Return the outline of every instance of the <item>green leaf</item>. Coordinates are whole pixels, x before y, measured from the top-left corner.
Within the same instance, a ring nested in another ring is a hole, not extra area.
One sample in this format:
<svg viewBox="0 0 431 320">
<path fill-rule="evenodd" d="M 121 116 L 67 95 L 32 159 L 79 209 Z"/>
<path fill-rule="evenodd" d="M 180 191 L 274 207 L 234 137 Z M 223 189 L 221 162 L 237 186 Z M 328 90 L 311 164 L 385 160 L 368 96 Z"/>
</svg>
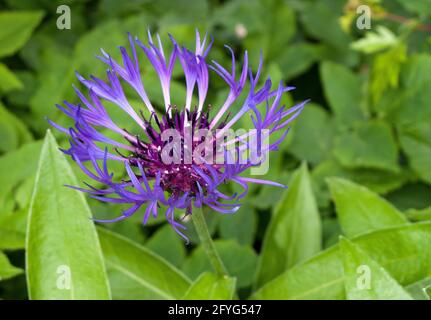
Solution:
<svg viewBox="0 0 431 320">
<path fill-rule="evenodd" d="M 399 172 L 398 159 L 398 152 L 396 142 L 389 125 L 384 122 L 378 121 L 370 121 L 365 123 L 360 124 L 354 131 L 346 132 L 335 140 L 334 155 L 340 162 L 344 166 L 348 168 L 363 168 L 380 169 L 395 172 Z"/>
<path fill-rule="evenodd" d="M 350 65 L 357 63 L 358 57 L 357 53 L 350 49 L 351 38 L 347 33 L 343 31 L 338 20 L 339 16 L 337 12 L 341 13 L 342 7 L 338 6 L 342 3 L 339 1 L 322 1 L 318 2 L 310 1 L 298 1 L 298 4 L 294 4 L 298 7 L 300 14 L 300 18 L 305 32 L 313 38 L 319 40 L 324 45 L 321 51 L 321 55 L 327 59 L 341 62 Z M 321 31 L 325 29 L 325 33 Z"/>
<path fill-rule="evenodd" d="M 389 88 L 395 89 L 398 88 L 400 74 L 402 65 L 407 59 L 407 47 L 404 43 L 400 43 L 389 50 L 378 54 L 374 59 L 371 70 L 370 91 L 374 103 L 377 103 L 380 99 L 385 91 Z"/>
<path fill-rule="evenodd" d="M 33 137 L 23 122 L 14 114 L 9 111 L 0 103 L 0 135 L 3 137 L 0 141 L 0 151 L 10 151 L 18 147 L 23 144 L 31 141 Z"/>
<path fill-rule="evenodd" d="M 35 172 L 37 167 L 37 160 L 39 156 L 41 145 L 41 141 L 29 143 L 24 145 L 20 148 L 0 157 L 0 204 L 3 196 L 9 194 L 10 191 L 29 176 Z"/>
<path fill-rule="evenodd" d="M 283 153 L 279 152 L 278 153 L 270 154 L 268 157 L 269 165 L 270 169 L 265 177 L 265 178 L 271 181 L 275 181 L 282 184 L 287 185 L 291 176 L 285 171 L 290 167 L 294 168 L 298 165 L 296 159 L 291 165 L 288 160 Z M 280 200 L 284 192 L 283 188 L 262 185 L 258 187 L 254 186 L 249 186 L 252 188 L 256 188 L 255 195 L 248 198 L 252 206 L 253 206 L 259 209 L 264 209 L 273 208 Z M 239 189 L 241 192 L 243 191 Z"/>
<path fill-rule="evenodd" d="M 370 257 L 357 245 L 345 238 L 341 238 L 339 244 L 340 252 L 342 260 L 344 275 L 344 282 L 346 294 L 348 300 L 412 300 L 412 298 L 397 281 L 393 279 L 389 273 L 378 263 Z"/>
<path fill-rule="evenodd" d="M 297 44 L 293 44 L 288 46 L 285 50 L 281 50 L 280 55 L 274 60 L 278 63 L 283 75 L 283 79 L 287 81 L 303 73 L 311 67 L 313 63 L 317 61 L 319 57 L 318 46 L 306 43 L 299 43 Z"/>
<path fill-rule="evenodd" d="M 247 287 L 252 283 L 256 268 L 257 260 L 257 255 L 251 247 L 242 246 L 232 240 L 216 240 L 214 243 L 222 261 L 230 275 L 237 278 L 237 286 L 240 288 Z M 198 246 L 191 254 L 186 261 L 183 267 L 184 272 L 192 279 L 196 279 L 203 272 L 213 270 L 209 262 L 206 254 L 201 246 Z"/>
<path fill-rule="evenodd" d="M 4 11 L 0 13 L 0 41 L 2 45 L 0 49 L 0 57 L 8 56 L 13 54 L 27 42 L 36 26 L 39 24 L 43 16 L 41 11 Z"/>
<path fill-rule="evenodd" d="M 405 126 L 400 129 L 400 140 L 401 146 L 408 158 L 410 167 L 415 171 L 422 180 L 428 183 L 431 183 L 431 168 L 430 164 L 431 154 L 431 127 L 429 121 L 423 121 L 410 126 Z"/>
<path fill-rule="evenodd" d="M 402 171 L 396 174 L 387 171 L 372 169 L 347 169 L 343 167 L 335 161 L 325 161 L 318 165 L 312 172 L 313 185 L 320 207 L 329 207 L 330 197 L 329 190 L 325 180 L 329 177 L 342 177 L 353 181 L 365 186 L 371 190 L 380 194 L 384 194 L 399 188 L 411 178 L 411 173 L 408 171 Z"/>
<path fill-rule="evenodd" d="M 28 207 L 26 207 L 15 211 L 0 213 L 0 249 L 14 250 L 21 249 L 25 249 L 26 227 L 27 221 Z"/>
<path fill-rule="evenodd" d="M 159 228 L 151 238 L 146 242 L 145 246 L 152 251 L 157 253 L 162 257 L 175 266 L 180 267 L 183 263 L 185 259 L 186 255 L 186 250 L 184 245 L 184 241 L 178 235 L 170 225 L 166 225 Z"/>
<path fill-rule="evenodd" d="M 336 206 L 336 210 L 340 225 L 344 232 L 349 238 L 363 233 L 383 228 L 396 226 L 408 223 L 404 215 L 388 202 L 367 188 L 344 179 L 336 178 L 331 178 L 327 180 Z"/>
<path fill-rule="evenodd" d="M 120 52 L 116 46 L 123 45 L 127 42 L 127 34 L 123 31 L 121 23 L 117 20 L 112 20 L 107 22 L 100 24 L 82 36 L 76 44 L 73 54 L 75 66 L 84 77 L 88 76 L 84 73 L 88 73 L 94 74 L 98 77 L 103 77 L 106 70 L 106 66 L 103 62 L 95 60 L 95 55 L 99 55 L 101 54 L 100 50 L 101 48 L 111 55 L 113 59 L 117 60 L 120 56 Z M 106 37 L 107 33 L 111 36 Z"/>
<path fill-rule="evenodd" d="M 181 300 L 232 300 L 235 290 L 235 278 L 224 276 L 218 276 L 208 272 L 204 272 L 206 273 L 201 274 L 191 286 L 185 295 Z"/>
<path fill-rule="evenodd" d="M 358 245 L 373 259 L 389 272 L 392 277 L 403 286 L 411 284 L 429 275 L 431 270 L 431 223 L 417 223 L 411 225 L 381 230 L 359 236 L 350 240 Z M 339 250 L 337 245 L 321 253 L 307 261 L 288 270 L 253 294 L 252 299 L 345 299 L 342 264 L 339 257 Z"/>
<path fill-rule="evenodd" d="M 344 126 L 349 126 L 357 122 L 365 119 L 364 113 L 361 108 L 362 94 L 362 82 L 357 76 L 344 66 L 331 62 L 323 62 L 320 67 L 320 74 L 326 99 L 340 124 Z"/>
<path fill-rule="evenodd" d="M 23 273 L 23 270 L 12 265 L 10 263 L 7 257 L 4 253 L 0 251 L 0 281 L 8 279 Z"/>
<path fill-rule="evenodd" d="M 4 64 L 0 62 L 0 92 L 2 93 L 6 93 L 10 91 L 22 89 L 23 85 L 16 75 Z"/>
<path fill-rule="evenodd" d="M 25 246 L 25 234 L 18 232 L 14 230 L 9 230 L 1 226 L 0 227 L 0 250 L 3 249 L 10 250 L 23 249 Z"/>
<path fill-rule="evenodd" d="M 411 209 L 407 211 L 405 213 L 408 218 L 414 221 L 424 221 L 431 220 L 431 207 L 429 207 L 421 210 Z"/>
<path fill-rule="evenodd" d="M 427 278 L 422 279 L 410 285 L 405 288 L 410 295 L 416 300 L 431 300 L 431 293 L 430 289 L 431 287 L 431 277 L 427 277 Z"/>
<path fill-rule="evenodd" d="M 365 37 L 360 39 L 356 41 L 351 44 L 352 49 L 368 54 L 377 52 L 394 46 L 398 43 L 398 39 L 393 32 L 389 29 L 381 25 L 376 27 L 376 32 L 372 31 L 366 32 Z"/>
<path fill-rule="evenodd" d="M 163 300 L 168 299 L 162 294 L 157 293 L 154 291 L 150 290 L 139 282 L 125 274 L 124 272 L 119 270 L 114 267 L 107 265 L 108 276 L 112 292 L 112 300 Z"/>
<path fill-rule="evenodd" d="M 70 167 L 52 135 L 48 129 L 40 156 L 32 200 L 29 212 L 26 245 L 26 261 L 28 290 L 30 299 L 110 299 L 110 291 L 97 234 L 91 218 L 91 213 L 82 193 L 64 186 L 67 185 L 77 185 L 77 181 Z"/>
<path fill-rule="evenodd" d="M 8 119 L 0 118 L 0 135 L 2 139 L 0 141 L 0 152 L 7 152 L 13 150 L 17 148 L 19 143 L 15 128 L 12 123 L 9 122 Z"/>
<path fill-rule="evenodd" d="M 295 122 L 292 142 L 289 147 L 289 151 L 299 159 L 305 160 L 314 165 L 330 158 L 332 148 L 334 133 L 334 123 L 326 110 L 322 106 L 311 103 L 306 105 L 299 118 Z"/>
<path fill-rule="evenodd" d="M 413 125 L 418 122 L 429 120 L 431 120 L 431 104 L 429 103 L 431 100 L 431 91 L 427 89 L 431 86 L 431 54 L 417 54 L 410 57 L 406 63 L 403 66 L 400 77 L 400 87 L 402 90 L 402 97 L 396 96 L 394 97 L 400 101 L 391 102 L 397 106 L 397 108 L 391 112 L 391 118 L 399 125 L 409 124 Z"/>
<path fill-rule="evenodd" d="M 296 21 L 294 11 L 288 6 L 284 4 L 283 0 L 258 0 L 259 6 L 258 12 L 260 20 L 262 24 L 262 28 L 258 34 L 251 34 L 244 39 L 244 45 L 248 48 L 252 58 L 258 56 L 257 55 L 261 49 L 265 58 L 272 59 L 276 57 L 281 53 L 295 33 L 296 29 Z M 284 32 L 278 32 L 281 28 Z"/>
<path fill-rule="evenodd" d="M 285 192 L 283 198 L 276 208 L 266 231 L 256 281 L 256 287 L 260 287 L 294 265 L 312 256 L 321 250 L 321 225 L 320 218 L 313 192 L 307 167 L 304 163 L 295 173 L 288 188 Z"/>
<path fill-rule="evenodd" d="M 428 196 L 431 194 L 431 186 L 423 183 L 419 183 L 409 183 L 385 195 L 386 199 L 387 199 L 396 206 L 399 210 L 404 211 L 411 209 L 416 209 L 421 210 L 431 206 L 431 197 Z"/>
<path fill-rule="evenodd" d="M 220 234 L 223 239 L 236 239 L 240 245 L 252 245 L 253 243 L 257 228 L 257 219 L 258 219 L 256 211 L 249 205 L 246 203 L 240 207 L 240 208 L 235 214 L 231 215 L 225 215 L 221 216 L 220 220 L 219 227 Z"/>
<path fill-rule="evenodd" d="M 67 98 L 67 94 L 73 92 L 71 84 L 74 78 L 74 66 L 72 61 L 70 55 L 60 51 L 51 48 L 44 50 L 42 56 L 42 71 L 38 73 L 37 80 L 38 85 L 29 101 L 32 112 L 36 115 L 42 117 L 48 117 L 55 119 L 55 115 L 60 113 L 55 106 L 55 104 L 60 103 Z M 94 58 L 89 56 L 89 59 Z"/>
<path fill-rule="evenodd" d="M 431 1 L 429 0 L 397 0 L 405 9 L 417 14 L 424 15 L 431 15 Z"/>
<path fill-rule="evenodd" d="M 118 234 L 112 232 L 104 228 L 98 228 L 99 236 L 106 264 L 108 268 L 116 271 L 116 277 L 120 277 L 129 283 L 130 285 L 138 287 L 149 296 L 160 299 L 179 299 L 185 294 L 191 283 L 181 272 L 162 258 L 149 250 Z M 137 298 L 142 292 L 135 292 L 127 287 L 113 287 L 114 296 L 116 293 L 116 289 L 122 289 L 122 298 Z M 126 297 L 124 290 L 135 296 Z M 111 278 L 111 284 L 118 284 L 123 281 L 113 283 Z"/>
<path fill-rule="evenodd" d="M 294 11 L 281 0 L 236 0 L 227 3 L 215 10 L 211 21 L 213 25 L 222 26 L 226 33 L 233 33 L 240 25 L 245 32 L 245 36 L 238 33 L 234 34 L 238 38 L 243 38 L 244 45 L 248 50 L 251 61 L 258 61 L 260 49 L 265 59 L 269 59 L 277 57 L 281 54 L 295 32 L 296 26 Z M 282 33 L 277 31 L 283 29 Z"/>
</svg>

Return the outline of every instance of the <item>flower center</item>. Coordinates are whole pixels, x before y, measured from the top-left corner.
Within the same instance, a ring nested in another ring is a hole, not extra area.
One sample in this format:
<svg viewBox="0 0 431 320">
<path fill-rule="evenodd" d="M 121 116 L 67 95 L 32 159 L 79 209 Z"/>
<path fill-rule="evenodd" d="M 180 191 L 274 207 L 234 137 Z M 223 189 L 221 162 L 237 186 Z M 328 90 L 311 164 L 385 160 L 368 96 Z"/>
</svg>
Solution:
<svg viewBox="0 0 431 320">
<path fill-rule="evenodd" d="M 166 191 L 172 194 L 181 195 L 185 193 L 195 194 L 199 191 L 199 187 L 205 192 L 208 184 L 197 171 L 197 170 L 211 177 L 210 171 L 207 166 L 211 165 L 213 169 L 219 172 L 220 165 L 214 164 L 205 164 L 205 161 L 196 162 L 194 156 L 193 151 L 201 144 L 205 141 L 205 146 L 211 146 L 213 154 L 215 154 L 215 145 L 210 141 L 206 141 L 206 138 L 196 138 L 195 133 L 199 130 L 209 130 L 210 124 L 208 113 L 202 113 L 200 114 L 196 111 L 185 111 L 179 112 L 175 109 L 170 109 L 164 116 L 160 117 L 153 113 L 148 121 L 141 115 L 144 119 L 146 139 L 140 139 L 137 135 L 134 139 L 126 138 L 136 150 L 128 157 L 131 165 L 137 167 L 139 163 L 145 172 L 146 176 L 150 179 L 155 179 L 159 174 L 160 178 L 160 186 Z M 203 158 L 206 154 L 205 150 L 201 152 Z M 216 128 L 220 129 L 225 124 L 223 123 Z"/>
</svg>

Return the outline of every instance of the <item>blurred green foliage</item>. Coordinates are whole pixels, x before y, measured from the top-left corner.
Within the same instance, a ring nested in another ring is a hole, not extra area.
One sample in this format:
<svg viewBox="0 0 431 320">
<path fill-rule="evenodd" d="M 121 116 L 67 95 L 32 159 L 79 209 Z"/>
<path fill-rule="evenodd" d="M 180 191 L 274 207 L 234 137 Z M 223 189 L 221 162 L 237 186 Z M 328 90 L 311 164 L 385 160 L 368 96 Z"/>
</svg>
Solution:
<svg viewBox="0 0 431 320">
<path fill-rule="evenodd" d="M 228 1 L 206 0 L 139 0 L 127 1 L 105 0 L 2 0 L 0 6 L 0 277 L 0 298 L 27 298 L 25 279 L 23 272 L 26 222 L 43 137 L 48 127 L 45 116 L 65 126 L 71 123 L 53 106 L 66 100 L 77 103 L 71 85 L 77 83 L 74 71 L 104 78 L 105 66 L 95 58 L 102 48 L 116 58 L 120 57 L 117 46 L 127 44 L 127 31 L 144 40 L 148 29 L 159 33 L 165 41 L 169 32 L 182 44 L 193 47 L 195 28 L 207 32 L 216 39 L 209 58 L 229 67 L 230 58 L 223 44 L 232 45 L 240 61 L 246 49 L 252 65 L 256 70 L 261 49 L 264 57 L 264 73 L 277 82 L 282 80 L 298 88 L 285 96 L 284 102 L 289 105 L 307 99 L 311 100 L 293 126 L 279 152 L 270 156 L 270 169 L 266 178 L 289 184 L 292 188 L 285 191 L 267 187 L 253 187 L 241 210 L 233 216 L 212 214 L 207 215 L 211 233 L 230 274 L 236 278 L 239 297 L 248 297 L 253 290 L 279 275 L 279 282 L 274 282 L 253 294 L 257 298 L 340 298 L 361 296 L 351 287 L 352 273 L 361 256 L 375 268 L 385 267 L 370 297 L 388 297 L 385 293 L 396 291 L 403 297 L 410 297 L 397 281 L 415 297 L 413 284 L 431 274 L 430 227 L 413 223 L 431 219 L 431 0 L 236 0 Z M 191 224 L 187 223 L 191 246 L 187 246 L 164 222 L 163 218 L 153 220 L 144 229 L 139 213 L 128 220 L 107 226 L 110 230 L 100 233 L 113 298 L 161 298 L 200 297 L 199 286 L 214 285 L 215 296 L 232 297 L 233 279 L 218 279 L 205 271 L 211 271 Z M 178 289 L 163 283 L 163 276 L 151 280 L 138 266 L 151 260 L 152 252 L 158 255 L 153 269 L 166 268 L 180 284 Z M 156 106 L 161 106 L 163 101 L 156 74 L 146 65 L 142 65 L 146 89 Z M 217 107 L 226 95 L 226 89 L 218 77 L 212 74 L 208 102 Z M 335 244 L 341 234 L 351 237 L 371 231 L 377 232 L 369 236 L 363 235 L 353 242 L 342 241 L 341 260 L 337 260 L 338 248 L 333 248 L 303 264 L 297 265 L 319 251 Z M 88 199 L 93 216 L 111 217 L 119 214 L 123 208 L 104 204 Z M 59 30 L 56 25 L 58 5 L 71 7 L 71 30 Z M 404 257 L 416 254 L 421 249 L 426 256 L 418 258 L 417 265 L 409 269 L 409 261 L 397 268 L 386 262 L 397 255 Z M 356 10 L 361 4 L 371 7 L 371 29 L 358 29 L 356 23 L 360 15 Z M 181 106 L 186 87 L 177 71 L 172 86 L 174 101 Z M 343 265 L 349 278 L 346 284 L 309 294 L 307 290 L 339 280 Z M 121 126 L 129 127 L 128 118 L 111 107 L 113 116 Z M 120 271 L 129 267 L 145 286 L 140 286 Z M 380 241 L 391 248 L 386 255 L 371 246 Z M 67 145 L 66 136 L 53 132 L 60 146 Z M 380 228 L 396 228 L 385 238 Z M 428 247 L 414 243 L 414 237 L 427 242 Z M 130 92 L 133 105 L 143 105 Z M 126 253 L 114 250 L 116 245 L 125 247 Z M 165 285 L 167 290 L 159 292 L 153 288 Z M 136 261 L 125 253 L 141 255 Z M 78 179 L 83 180 L 85 175 L 75 170 Z"/>
</svg>

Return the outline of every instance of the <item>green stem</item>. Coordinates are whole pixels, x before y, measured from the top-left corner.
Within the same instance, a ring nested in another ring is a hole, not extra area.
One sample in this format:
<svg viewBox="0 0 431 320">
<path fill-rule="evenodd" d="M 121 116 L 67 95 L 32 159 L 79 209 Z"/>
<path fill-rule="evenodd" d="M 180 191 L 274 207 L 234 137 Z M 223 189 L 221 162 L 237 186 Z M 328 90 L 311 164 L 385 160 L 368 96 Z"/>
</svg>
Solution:
<svg viewBox="0 0 431 320">
<path fill-rule="evenodd" d="M 212 266 L 217 274 L 224 276 L 228 274 L 224 265 L 220 258 L 218 253 L 213 242 L 206 223 L 203 213 L 203 206 L 201 209 L 195 208 L 192 215 L 192 219 L 197 233 L 203 247 L 209 259 Z"/>
</svg>

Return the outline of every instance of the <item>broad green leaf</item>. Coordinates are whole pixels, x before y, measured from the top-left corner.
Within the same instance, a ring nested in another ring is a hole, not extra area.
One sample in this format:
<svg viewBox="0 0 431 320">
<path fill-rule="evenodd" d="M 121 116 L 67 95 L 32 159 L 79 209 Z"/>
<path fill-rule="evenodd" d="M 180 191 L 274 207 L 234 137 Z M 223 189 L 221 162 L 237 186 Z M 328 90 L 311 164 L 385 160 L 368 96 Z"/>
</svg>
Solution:
<svg viewBox="0 0 431 320">
<path fill-rule="evenodd" d="M 241 23 L 247 34 L 254 33 L 260 33 L 265 27 L 263 22 L 260 18 L 261 12 L 258 11 L 261 9 L 261 2 L 258 0 L 245 1 L 247 0 L 237 0 L 228 2 L 215 9 L 211 19 L 212 24 L 217 24 L 222 26 L 227 31 L 234 32 L 237 24 Z"/>
<path fill-rule="evenodd" d="M 12 105 L 16 108 L 20 107 L 21 108 L 27 108 L 29 99 L 32 94 L 34 89 L 37 85 L 36 80 L 36 76 L 34 72 L 29 70 L 14 70 L 14 74 L 22 85 L 22 88 L 19 90 L 15 90 L 7 93 L 7 101 Z"/>
<path fill-rule="evenodd" d="M 431 284 L 431 277 L 426 277 L 428 278 L 422 279 L 410 285 L 405 288 L 408 293 L 416 300 L 431 300 L 431 290 L 430 292 Z"/>
<path fill-rule="evenodd" d="M 41 55 L 42 65 L 41 72 L 38 73 L 37 80 L 38 85 L 29 102 L 32 112 L 39 117 L 50 117 L 51 119 L 55 119 L 55 115 L 60 113 L 55 106 L 57 104 L 64 100 L 73 92 L 72 85 L 74 78 L 74 68 L 73 61 L 68 53 L 61 52 L 52 48 L 45 49 Z M 89 55 L 88 59 L 92 59 L 93 57 Z"/>
<path fill-rule="evenodd" d="M 233 33 L 238 29 L 239 25 L 244 30 L 245 36 L 238 32 L 232 35 L 243 39 L 244 45 L 248 50 L 251 61 L 258 61 L 260 49 L 264 57 L 269 59 L 277 57 L 281 54 L 294 34 L 296 27 L 294 11 L 281 0 L 236 0 L 228 2 L 216 9 L 211 20 L 213 25 L 222 26 L 226 33 Z M 282 29 L 283 33 L 274 31 Z"/>
<path fill-rule="evenodd" d="M 320 67 L 320 74 L 325 96 L 340 125 L 349 126 L 357 122 L 365 119 L 364 113 L 361 108 L 362 94 L 362 83 L 358 76 L 356 75 L 344 66 L 331 62 L 323 62 Z"/>
<path fill-rule="evenodd" d="M 295 122 L 294 127 L 293 138 L 288 150 L 299 159 L 305 160 L 314 165 L 330 158 L 333 143 L 334 131 L 334 123 L 332 119 L 324 108 L 315 104 L 311 103 L 306 105 L 299 118 Z"/>
<path fill-rule="evenodd" d="M 106 66 L 103 62 L 95 60 L 95 55 L 101 55 L 100 49 L 103 49 L 118 61 L 121 61 L 120 56 L 120 52 L 116 46 L 127 44 L 127 36 L 126 32 L 122 30 L 122 24 L 117 20 L 112 20 L 98 25 L 93 29 L 82 36 L 76 44 L 73 55 L 74 55 L 74 60 L 75 66 L 84 77 L 87 77 L 89 73 L 96 75 L 98 77 L 104 77 L 106 70 Z M 106 33 L 111 36 L 106 37 Z"/>
<path fill-rule="evenodd" d="M 12 250 L 19 249 L 23 249 L 25 246 L 25 234 L 18 232 L 14 230 L 9 230 L 1 226 L 0 227 L 0 250 L 3 249 Z"/>
<path fill-rule="evenodd" d="M 404 215 L 400 212 L 391 204 L 367 188 L 344 179 L 336 178 L 329 178 L 328 182 L 332 196 L 336 206 L 336 212 L 342 229 L 347 236 L 352 237 L 367 232 L 383 228 L 396 226 L 408 223 Z"/>
<path fill-rule="evenodd" d="M 139 244 L 144 244 L 147 237 L 145 232 L 147 225 L 144 227 L 142 224 L 142 217 L 138 215 L 134 215 L 127 219 L 122 220 L 117 223 L 105 224 L 106 228 L 114 232 L 124 236 Z M 107 205 L 103 203 L 96 199 L 90 206 L 94 217 L 101 216 L 105 217 L 112 216 L 116 214 L 120 215 L 124 210 L 124 206 L 115 206 Z M 104 208 L 103 210 L 104 214 L 102 215 L 95 213 L 95 208 L 100 208 L 100 207 Z M 99 205 L 93 205 L 95 201 Z"/>
<path fill-rule="evenodd" d="M 185 243 L 182 238 L 178 236 L 178 235 L 170 225 L 166 224 L 165 226 L 159 228 L 149 240 L 145 244 L 146 247 L 159 255 L 175 266 L 180 267 L 183 263 L 185 259 L 186 255 Z"/>
<path fill-rule="evenodd" d="M 259 33 L 252 33 L 244 39 L 244 44 L 249 50 L 252 60 L 257 61 L 257 56 L 261 49 L 265 58 L 272 59 L 278 56 L 285 48 L 295 33 L 296 29 L 296 21 L 294 11 L 288 6 L 284 4 L 283 0 L 258 0 L 259 7 L 258 10 L 260 24 L 263 23 Z M 281 29 L 283 29 L 282 33 L 276 31 Z"/>
<path fill-rule="evenodd" d="M 15 192 L 15 197 L 17 208 L 21 209 L 25 208 L 29 208 L 28 207 L 30 203 L 34 185 L 35 179 L 35 173 L 28 177 L 14 190 Z"/>
<path fill-rule="evenodd" d="M 326 249 L 338 243 L 338 241 L 341 234 L 342 236 L 342 231 L 337 218 L 335 217 L 324 217 L 322 220 L 322 232 L 323 244 L 323 248 Z"/>
<path fill-rule="evenodd" d="M 18 90 L 20 89 L 24 86 L 21 82 L 17 77 L 5 64 L 1 63 L 0 64 L 0 92 L 2 93 L 6 93 L 13 90 Z"/>
<path fill-rule="evenodd" d="M 293 169 L 297 167 L 297 160 L 292 161 L 292 164 L 288 162 L 290 161 L 280 152 L 272 154 L 269 154 L 268 159 L 269 170 L 265 178 L 266 179 L 271 181 L 275 181 L 282 184 L 287 185 L 291 176 L 285 171 L 291 167 Z M 266 209 L 273 208 L 280 200 L 283 194 L 284 190 L 283 188 L 262 185 L 256 188 L 258 189 L 252 193 L 256 194 L 252 197 L 248 197 L 251 205 L 259 209 Z M 253 188 L 257 186 L 249 186 Z"/>
<path fill-rule="evenodd" d="M 414 209 L 411 209 L 405 212 L 406 216 L 410 219 L 414 221 L 422 221 L 431 220 L 431 207 L 426 208 L 421 210 Z"/>
<path fill-rule="evenodd" d="M 149 289 L 145 286 L 144 286 L 139 282 L 125 274 L 124 272 L 114 267 L 107 265 L 107 269 L 110 285 L 112 292 L 112 300 L 163 300 L 168 299 L 164 295 Z"/>
<path fill-rule="evenodd" d="M 186 300 L 230 300 L 234 297 L 236 279 L 226 276 L 218 276 L 208 272 L 204 272 L 206 273 L 201 274 L 191 286 L 183 298 L 181 299 Z"/>
<path fill-rule="evenodd" d="M 431 206 L 431 199 L 429 196 L 431 193 L 431 186 L 423 183 L 417 182 L 415 183 L 409 183 L 385 195 L 386 198 L 392 203 L 401 211 L 407 211 L 413 209 L 421 210 Z"/>
<path fill-rule="evenodd" d="M 415 224 L 380 230 L 359 236 L 351 240 L 362 248 L 370 257 L 387 270 L 390 275 L 404 287 L 428 276 L 431 270 L 431 223 L 417 223 Z M 345 299 L 342 264 L 339 255 L 339 247 L 335 246 L 323 252 L 303 263 L 288 270 L 253 294 L 252 299 Z"/>
<path fill-rule="evenodd" d="M 22 121 L 13 113 L 9 111 L 0 103 L 0 135 L 3 137 L 0 141 L 0 151 L 10 151 L 15 149 L 21 145 L 31 141 L 32 139 L 32 135 Z"/>
<path fill-rule="evenodd" d="M 242 246 L 232 240 L 216 240 L 215 243 L 216 248 L 229 274 L 230 275 L 237 278 L 237 286 L 241 288 L 249 286 L 252 282 L 255 274 L 257 261 L 257 255 L 251 247 L 247 246 Z M 198 246 L 191 254 L 186 261 L 183 267 L 184 272 L 192 279 L 197 279 L 199 275 L 206 271 L 211 272 L 213 269 L 209 262 L 206 254 L 201 246 Z"/>
<path fill-rule="evenodd" d="M 219 229 L 221 237 L 224 239 L 236 239 L 240 245 L 251 245 L 253 244 L 257 228 L 257 219 L 258 219 L 256 211 L 249 205 L 246 203 L 242 205 L 238 211 L 231 215 L 224 215 L 220 217 Z"/>
<path fill-rule="evenodd" d="M 275 209 L 265 235 L 255 286 L 260 287 L 280 274 L 300 262 L 312 256 L 321 250 L 321 225 L 320 218 L 316 203 L 311 186 L 311 181 L 308 172 L 307 167 L 304 163 L 295 173 L 281 201 Z"/>
<path fill-rule="evenodd" d="M 397 0 L 404 8 L 414 13 L 422 15 L 431 15 L 431 1 L 429 0 Z"/>
<path fill-rule="evenodd" d="M 304 31 L 313 38 L 319 40 L 324 45 L 321 51 L 321 55 L 328 60 L 338 61 L 345 64 L 352 65 L 356 63 L 358 59 L 357 53 L 350 49 L 351 38 L 347 33 L 343 31 L 338 20 L 337 11 L 341 12 L 342 7 L 338 6 L 342 3 L 338 1 L 320 1 L 316 2 L 312 1 L 298 1 L 298 4 L 294 4 L 298 7 Z M 325 29 L 325 33 L 321 31 Z"/>
<path fill-rule="evenodd" d="M 40 11 L 4 11 L 0 13 L 0 41 L 2 45 L 0 49 L 0 57 L 8 56 L 13 54 L 25 44 L 30 37 L 34 29 L 39 24 L 44 14 Z"/>
<path fill-rule="evenodd" d="M 407 59 L 407 47 L 404 43 L 400 43 L 388 50 L 375 56 L 372 64 L 370 84 L 370 92 L 374 103 L 377 103 L 380 99 L 385 91 L 390 88 L 397 89 L 399 82 L 399 77 L 402 65 Z"/>
<path fill-rule="evenodd" d="M 395 96 L 395 100 L 401 100 L 392 102 L 398 107 L 389 114 L 390 118 L 400 125 L 414 125 L 419 122 L 431 120 L 431 93 L 428 89 L 431 85 L 431 54 L 417 54 L 410 57 L 401 70 L 400 81 L 401 96 Z"/>
<path fill-rule="evenodd" d="M 98 228 L 99 236 L 107 268 L 116 271 L 116 276 L 121 277 L 131 285 L 142 288 L 146 295 L 161 299 L 180 299 L 186 292 L 190 285 L 190 280 L 186 277 L 178 270 L 161 257 L 147 249 L 122 236 L 104 228 Z M 133 290 L 128 290 L 127 286 L 120 289 L 134 295 Z M 139 290 L 136 295 L 143 293 Z M 128 298 L 137 298 L 135 295 Z M 113 286 L 113 293 L 115 289 Z"/>
<path fill-rule="evenodd" d="M 316 196 L 319 202 L 319 206 L 327 207 L 329 204 L 330 196 L 329 189 L 326 182 L 326 178 L 335 176 L 345 178 L 365 186 L 376 193 L 385 194 L 399 188 L 411 178 L 411 174 L 407 171 L 402 171 L 396 174 L 387 171 L 372 169 L 347 169 L 343 167 L 335 161 L 325 161 L 318 165 L 312 172 L 313 185 Z"/>
<path fill-rule="evenodd" d="M 283 78 L 287 81 L 303 73 L 311 67 L 313 63 L 315 63 L 319 57 L 319 52 L 317 46 L 306 43 L 299 43 L 297 44 L 293 44 L 287 47 L 286 50 L 282 50 L 279 55 L 275 60 L 278 64 L 283 74 Z"/>
<path fill-rule="evenodd" d="M 410 167 L 415 171 L 422 180 L 428 183 L 431 183 L 431 168 L 430 164 L 431 154 L 431 128 L 430 121 L 423 121 L 410 126 L 401 128 L 400 131 L 400 139 L 401 145 L 408 158 Z"/>
<path fill-rule="evenodd" d="M 8 121 L 8 119 L 2 118 L 0 118 L 0 134 L 1 138 L 0 143 L 0 152 L 7 152 L 15 149 L 18 147 L 19 143 L 18 137 L 15 128 L 13 124 Z"/>
<path fill-rule="evenodd" d="M 335 157 L 339 160 L 342 165 L 348 168 L 368 168 L 385 170 L 395 172 L 399 172 L 398 159 L 398 152 L 396 142 L 389 125 L 383 122 L 377 121 L 370 121 L 360 125 L 354 130 L 343 134 L 335 140 L 334 153 Z"/>
<path fill-rule="evenodd" d="M 41 142 L 37 141 L 38 142 L 32 142 L 24 145 L 20 148 L 0 157 L 0 204 L 4 199 L 4 197 L 8 195 L 11 190 L 35 172 L 37 167 L 37 160 L 40 152 Z"/>
<path fill-rule="evenodd" d="M 190 2 L 187 0 L 179 0 L 175 2 L 168 0 L 162 0 L 155 2 L 149 2 L 149 6 L 152 12 L 154 12 L 159 16 L 165 15 L 170 16 L 174 16 L 170 19 L 183 21 L 194 25 L 209 17 L 210 4 L 208 0 L 199 1 L 190 6 Z M 164 23 L 168 24 L 169 20 Z"/>
<path fill-rule="evenodd" d="M 4 253 L 0 251 L 0 281 L 8 279 L 23 273 L 23 270 L 12 265 L 10 263 L 7 257 Z"/>
<path fill-rule="evenodd" d="M 7 212 L 0 213 L 0 249 L 6 249 L 10 250 L 23 249 L 25 248 L 26 228 L 28 211 L 28 207 L 26 207 L 15 211 Z"/>
<path fill-rule="evenodd" d="M 48 129 L 40 156 L 33 195 L 30 207 L 27 228 L 26 251 L 27 284 L 30 299 L 110 299 L 110 290 L 102 255 L 95 227 L 91 219 L 91 213 L 82 193 L 64 186 L 67 185 L 77 185 L 76 179 L 65 157 L 61 152 L 53 136 Z"/>
<path fill-rule="evenodd" d="M 345 238 L 341 238 L 339 244 L 340 252 L 343 266 L 344 276 L 344 282 L 346 294 L 348 300 L 412 300 L 412 298 L 397 281 L 392 278 L 390 274 L 375 261 L 357 245 Z"/>
</svg>

